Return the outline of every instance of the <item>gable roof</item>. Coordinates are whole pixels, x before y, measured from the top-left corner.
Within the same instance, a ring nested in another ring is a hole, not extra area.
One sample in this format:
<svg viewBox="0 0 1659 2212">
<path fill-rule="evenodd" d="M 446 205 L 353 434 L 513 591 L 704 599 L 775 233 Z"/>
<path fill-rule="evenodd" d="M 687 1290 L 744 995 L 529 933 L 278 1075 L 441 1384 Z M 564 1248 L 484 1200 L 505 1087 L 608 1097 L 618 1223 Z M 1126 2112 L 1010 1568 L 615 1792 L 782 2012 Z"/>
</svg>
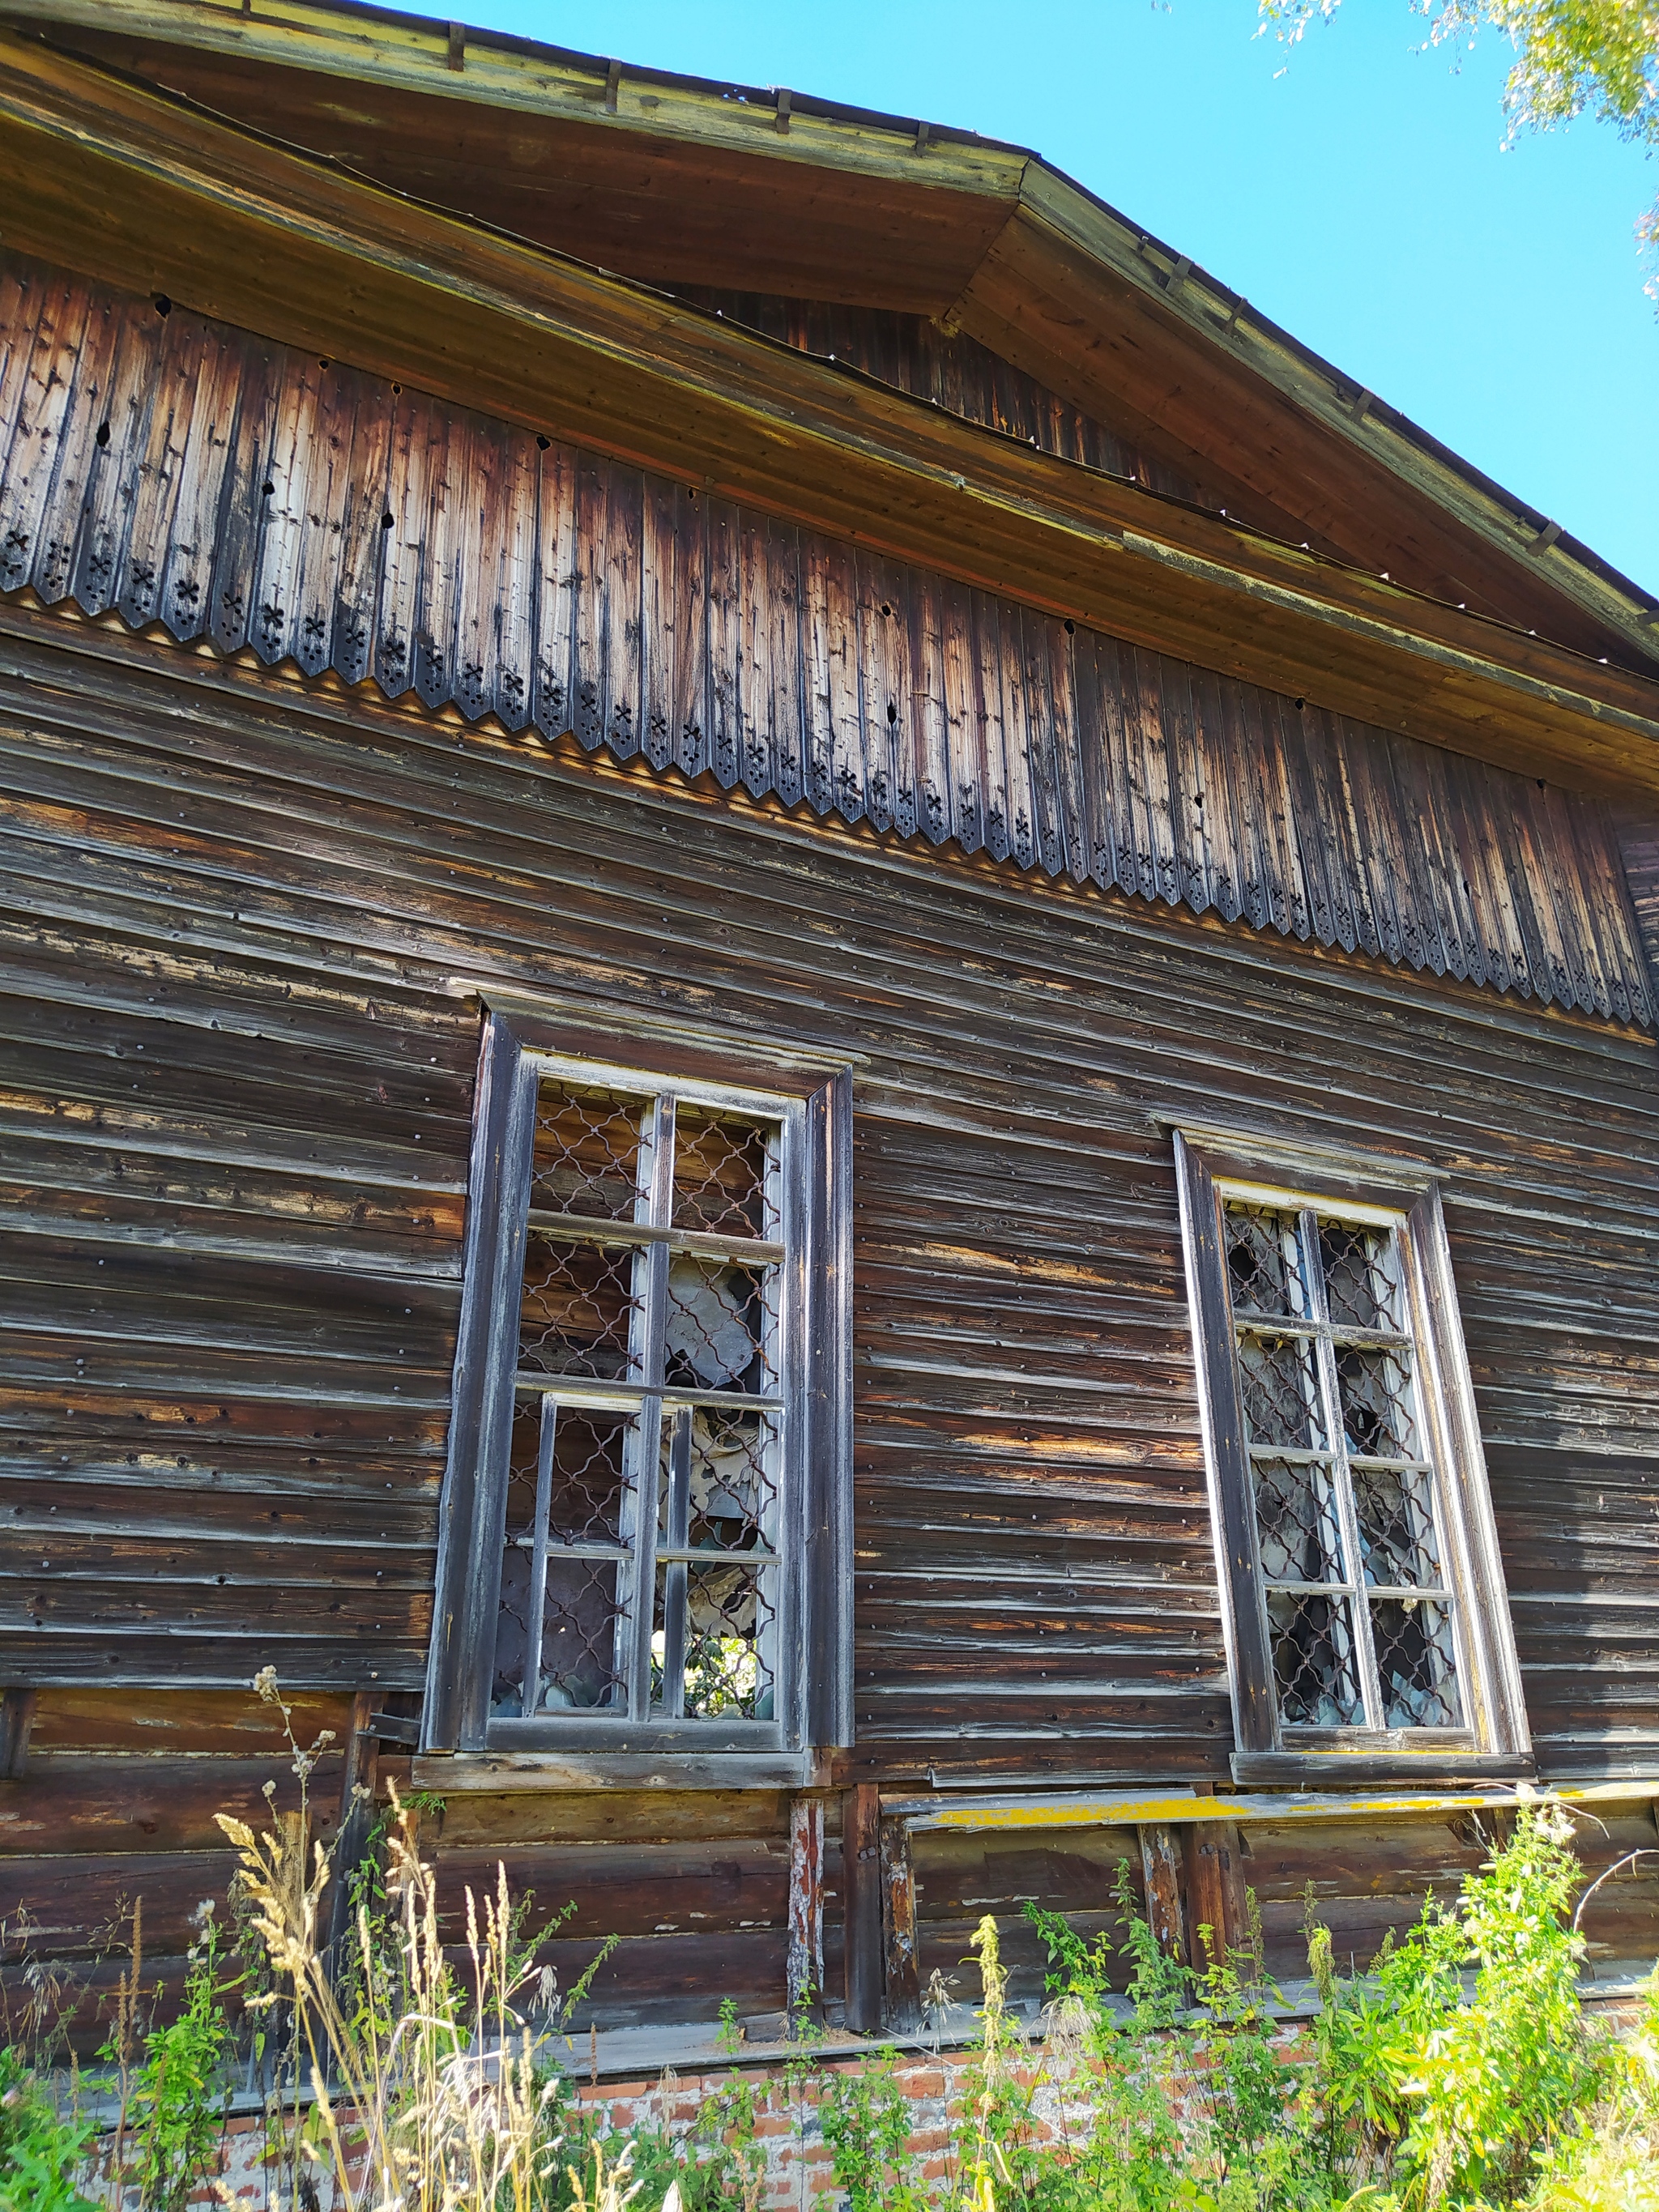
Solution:
<svg viewBox="0 0 1659 2212">
<path fill-rule="evenodd" d="M 607 222 L 624 246 L 623 173 L 674 182 L 656 198 L 668 241 L 635 244 L 708 276 L 690 240 L 814 230 L 830 242 L 791 262 L 792 283 L 829 284 L 834 253 L 850 288 L 853 260 L 836 234 L 908 259 L 905 283 L 972 281 L 942 318 L 952 326 L 1013 225 L 1065 242 L 1029 211 L 1046 193 L 1079 216 L 1096 204 L 1019 150 L 850 115 L 662 77 L 647 78 L 527 46 L 346 5 L 242 13 L 216 0 L 0 0 L 0 155 L 9 178 L 3 242 L 112 283 L 166 293 L 212 317 L 572 441 L 1032 606 L 1385 728 L 1585 789 L 1659 792 L 1659 682 L 1634 599 L 1551 544 L 1536 557 L 1510 550 L 1367 453 L 1374 411 L 1340 434 L 1355 483 L 1319 477 L 1321 422 L 1284 390 L 1250 466 L 1266 483 L 1286 452 L 1341 528 L 1395 507 L 1435 558 L 1484 561 L 1485 599 L 1448 571 L 1431 590 L 1249 515 L 1174 498 L 975 424 L 890 384 L 765 337 L 696 303 L 362 173 L 330 140 L 317 149 L 223 112 L 228 100 L 291 132 L 295 83 L 357 159 L 386 161 L 387 118 L 422 71 L 418 129 L 404 118 L 409 155 L 443 144 L 453 118 L 489 120 L 494 163 L 470 194 L 483 205 L 492 173 L 566 179 L 546 227 Z M 1163 363 L 1170 403 L 1133 430 L 1156 441 L 1197 378 L 1193 330 L 1166 360 L 1157 346 L 1209 312 L 1202 283 L 1176 267 L 1160 287 L 1150 245 L 1115 264 L 1072 260 L 1109 288 L 1091 301 L 1032 284 L 1015 302 L 1024 324 L 1068 332 L 1073 357 L 1046 381 L 1099 398 L 1103 414 L 1125 420 L 1117 367 L 1108 392 L 1094 354 Z M 1206 434 L 1218 466 L 1243 467 L 1247 400 L 1212 378 Z M 970 204 L 998 210 L 1000 228 L 963 228 Z M 218 73 L 198 94 L 165 84 L 206 66 Z M 1241 311 L 1231 343 L 1267 344 Z"/>
<path fill-rule="evenodd" d="M 1659 611 L 1650 595 L 1256 312 L 1237 295 L 1027 149 L 953 130 L 775 91 L 692 79 L 341 0 L 240 6 L 222 0 L 0 0 L 3 19 L 415 198 L 653 286 L 711 285 L 905 309 L 959 328 L 1191 475 L 1228 513 L 1435 597 L 1635 668 L 1659 667 Z"/>
</svg>

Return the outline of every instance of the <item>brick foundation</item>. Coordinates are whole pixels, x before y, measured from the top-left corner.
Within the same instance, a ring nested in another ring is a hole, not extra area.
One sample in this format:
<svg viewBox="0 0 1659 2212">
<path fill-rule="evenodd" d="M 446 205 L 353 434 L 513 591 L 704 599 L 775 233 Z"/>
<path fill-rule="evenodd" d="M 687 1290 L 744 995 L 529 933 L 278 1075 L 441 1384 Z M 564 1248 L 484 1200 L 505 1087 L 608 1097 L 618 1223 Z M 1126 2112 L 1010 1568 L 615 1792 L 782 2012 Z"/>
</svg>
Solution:
<svg viewBox="0 0 1659 2212">
<path fill-rule="evenodd" d="M 615 2132 L 664 2131 L 678 2144 L 688 2142 L 705 2101 L 741 2079 L 754 2090 L 757 2109 L 754 2140 L 764 2157 L 766 2179 L 756 2212 L 786 2212 L 833 2196 L 830 2156 L 817 2120 L 823 2075 L 855 2073 L 872 2054 L 812 2057 L 803 2054 L 810 2070 L 805 2080 L 793 2078 L 787 2061 L 778 2057 L 679 2073 L 670 2068 L 655 2078 L 574 2081 L 574 2108 L 583 2117 L 599 2114 Z M 962 2126 L 973 2091 L 971 2052 L 900 2053 L 893 2077 L 912 2109 L 910 2147 L 924 2185 L 945 2181 L 951 2174 L 952 2118 Z M 189 2199 L 190 2212 L 295 2212 L 283 2177 L 267 2163 L 264 2115 L 252 2112 L 227 2123 L 218 2175 L 200 2184 Z M 1041 2141 L 1086 2135 L 1091 2119 L 1083 2103 L 1067 2104 L 1063 2085 L 1046 2081 L 1037 2087 L 1031 2111 L 1031 2133 Z M 1622 2033 L 1639 2024 L 1640 2003 L 1623 1994 L 1585 2003 L 1585 2014 Z M 1285 2055 L 1292 2055 L 1304 2032 L 1300 2023 L 1287 2021 L 1278 2039 Z M 315 2212 L 335 2212 L 332 2185 L 316 2169 L 319 2181 Z M 1035 2051 L 1030 2065 L 1015 2069 L 1015 2078 L 1028 2086 L 1039 2071 Z M 140 2212 L 137 2187 L 128 2190 L 121 2212 Z M 88 2179 L 95 2185 L 107 2169 L 106 2157 L 89 2166 Z"/>
</svg>

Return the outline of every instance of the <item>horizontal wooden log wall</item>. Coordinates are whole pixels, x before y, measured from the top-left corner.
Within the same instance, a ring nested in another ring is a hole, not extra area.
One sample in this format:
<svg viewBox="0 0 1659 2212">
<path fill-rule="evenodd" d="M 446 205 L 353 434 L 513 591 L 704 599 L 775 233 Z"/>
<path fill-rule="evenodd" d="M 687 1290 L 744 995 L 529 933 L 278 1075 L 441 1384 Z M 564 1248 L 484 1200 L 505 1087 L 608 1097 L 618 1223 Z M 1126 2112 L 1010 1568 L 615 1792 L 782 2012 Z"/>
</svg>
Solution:
<svg viewBox="0 0 1659 2212">
<path fill-rule="evenodd" d="M 552 737 L 811 811 L 1143 898 L 1646 1024 L 1652 1001 L 1613 844 L 1600 804 L 1188 667 L 620 465 L 159 306 L 14 261 L 0 282 L 0 588 L 260 658 Z"/>
<path fill-rule="evenodd" d="M 639 1006 L 856 1063 L 857 1740 L 836 1780 L 1159 1781 L 1224 1777 L 1230 1731 L 1170 1162 L 1155 1107 L 1429 1158 L 1446 1171 L 1449 1219 L 1534 1731 L 1547 1774 L 1650 1773 L 1659 1757 L 1655 1437 L 1659 1432 L 1659 1054 L 1645 1036 L 1387 966 L 878 840 L 562 746 L 531 748 L 463 720 L 15 608 L 0 613 L 0 918 L 7 1075 L 0 1128 L 9 1230 L 0 1267 L 0 1680 L 43 1684 L 25 1778 L 3 1784 L 9 1901 L 40 1898 L 88 1960 L 118 1897 L 152 1897 L 158 1958 L 222 1874 L 210 1812 L 248 1804 L 287 1759 L 245 1685 L 269 1661 L 338 1729 L 352 1692 L 413 1692 L 424 1670 L 481 988 L 507 985 L 586 1012 L 601 1048 Z M 781 2001 L 787 1808 L 769 1799 L 694 1808 L 453 1798 L 436 1836 L 441 1863 L 475 1879 L 499 1849 L 546 1905 L 587 1898 L 566 1963 L 611 1926 L 629 1938 L 601 1998 L 607 2019 L 665 2017 Z M 960 1974 L 962 1923 L 1029 1893 L 1103 1914 L 1115 1847 L 963 1845 L 917 1842 L 921 1966 Z M 1434 1853 L 1381 1846 L 1331 1893 L 1352 1936 L 1410 1916 Z M 1292 1971 L 1304 1863 L 1285 1860 L 1262 1893 L 1280 1971 Z M 613 1881 L 584 1853 L 625 1844 Z"/>
<path fill-rule="evenodd" d="M 144 2003 L 164 2015 L 178 2000 L 203 1900 L 223 1899 L 234 1862 L 214 1816 L 222 1811 L 258 1826 L 274 1784 L 278 1809 L 296 1809 L 300 1795 L 278 1715 L 251 1694 L 44 1691 L 23 1776 L 0 1786 L 0 2028 L 20 2041 L 40 1965 L 51 1962 L 57 2010 L 82 2051 L 95 2050 L 111 2022 L 118 1977 L 131 1969 L 135 1907 L 141 1916 Z M 766 2036 L 786 1994 L 790 1800 L 767 1793 L 617 1792 L 564 1797 L 457 1796 L 422 1804 L 419 1848 L 436 1869 L 447 1933 L 459 1943 L 465 1928 L 465 1892 L 493 1892 L 501 1866 L 514 1895 L 532 1894 L 527 1933 L 562 1922 L 542 1955 L 568 1990 L 610 1936 L 621 1936 L 575 2028 L 711 2021 L 728 2000 Z M 1269 1972 L 1282 1980 L 1304 1976 L 1309 1886 L 1342 1967 L 1366 1963 L 1389 1934 L 1411 1924 L 1428 1893 L 1448 1898 L 1490 1849 L 1495 1821 L 1424 1814 L 1371 1823 L 1249 1822 L 1229 1829 L 1231 1901 L 1255 1893 Z M 1048 1960 L 1022 1906 L 1027 1899 L 1063 1913 L 1080 1935 L 1118 1936 L 1118 1887 L 1145 1909 L 1144 1829 L 1102 1827 L 1046 1832 L 919 1835 L 912 1844 L 915 1996 L 942 1983 L 958 2003 L 977 1995 L 969 1940 L 986 1911 L 997 1913 L 1016 1998 L 1040 1997 Z M 1584 1923 L 1592 1970 L 1644 1961 L 1659 1945 L 1659 1886 L 1639 1866 L 1598 1890 Z M 307 1785 L 313 1836 L 331 1846 L 339 1817 L 350 1700 L 302 1693 L 292 1698 L 295 1734 L 303 1744 L 333 1729 Z M 1574 1838 L 1589 1876 L 1656 1844 L 1652 1808 L 1634 1801 L 1600 1804 Z M 833 2002 L 842 1985 L 846 1897 L 838 1801 L 826 1808 L 824 1985 Z M 1200 1910 L 1192 1847 L 1214 1827 L 1187 1828 L 1173 1872 L 1180 1943 L 1196 1960 Z M 381 1817 L 392 1783 L 408 1798 L 407 1761 L 382 1756 L 375 1780 Z"/>
</svg>

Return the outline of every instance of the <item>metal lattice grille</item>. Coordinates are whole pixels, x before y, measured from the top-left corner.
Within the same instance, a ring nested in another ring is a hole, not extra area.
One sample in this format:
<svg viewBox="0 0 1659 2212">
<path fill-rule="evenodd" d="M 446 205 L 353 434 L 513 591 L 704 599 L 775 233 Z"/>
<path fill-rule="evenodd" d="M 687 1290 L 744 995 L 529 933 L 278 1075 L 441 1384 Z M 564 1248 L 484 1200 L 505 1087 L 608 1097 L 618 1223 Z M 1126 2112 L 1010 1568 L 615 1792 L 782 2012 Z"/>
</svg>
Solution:
<svg viewBox="0 0 1659 2212">
<path fill-rule="evenodd" d="M 1452 1609 L 1437 1521 L 1435 1471 L 1426 1452 L 1398 1226 L 1346 1219 L 1315 1208 L 1279 1209 L 1230 1199 L 1224 1205 L 1226 1265 L 1260 1565 L 1280 1723 L 1286 1729 L 1454 1729 L 1464 1725 Z"/>
<path fill-rule="evenodd" d="M 521 1296 L 507 1522 L 490 1710 L 495 1720 L 572 1718 L 637 1723 L 772 1723 L 779 1715 L 779 1630 L 786 1428 L 784 1117 L 647 1085 L 589 1085 L 547 1073 L 540 1080 Z"/>
</svg>

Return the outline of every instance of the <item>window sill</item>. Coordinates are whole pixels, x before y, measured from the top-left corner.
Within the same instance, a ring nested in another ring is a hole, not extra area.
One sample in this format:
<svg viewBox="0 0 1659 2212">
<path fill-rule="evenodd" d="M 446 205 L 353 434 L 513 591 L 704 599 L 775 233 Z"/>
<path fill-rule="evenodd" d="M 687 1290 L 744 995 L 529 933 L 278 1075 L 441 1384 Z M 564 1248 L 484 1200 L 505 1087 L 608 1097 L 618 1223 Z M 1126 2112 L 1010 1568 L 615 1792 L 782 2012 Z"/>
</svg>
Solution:
<svg viewBox="0 0 1659 2212">
<path fill-rule="evenodd" d="M 411 1786 L 438 1794 L 578 1791 L 628 1790 L 787 1791 L 824 1786 L 829 1764 L 811 1752 L 701 1753 L 691 1751 L 637 1753 L 526 1750 L 421 1755 L 412 1761 Z"/>
<path fill-rule="evenodd" d="M 489 1721 L 482 1749 L 491 1754 L 546 1753 L 558 1757 L 623 1754 L 662 1759 L 686 1756 L 733 1755 L 744 1758 L 783 1753 L 788 1748 L 782 1727 L 773 1722 L 662 1721 L 643 1723 L 596 1716 L 543 1715 L 529 1718 L 496 1717 Z"/>
<path fill-rule="evenodd" d="M 1373 1751 L 1357 1747 L 1352 1751 L 1324 1752 L 1285 1750 L 1233 1753 L 1231 1761 L 1233 1780 L 1241 1786 L 1298 1789 L 1412 1784 L 1437 1788 L 1468 1784 L 1534 1778 L 1537 1763 L 1530 1753 L 1498 1753 L 1450 1750 L 1437 1752 L 1382 1748 Z"/>
</svg>

